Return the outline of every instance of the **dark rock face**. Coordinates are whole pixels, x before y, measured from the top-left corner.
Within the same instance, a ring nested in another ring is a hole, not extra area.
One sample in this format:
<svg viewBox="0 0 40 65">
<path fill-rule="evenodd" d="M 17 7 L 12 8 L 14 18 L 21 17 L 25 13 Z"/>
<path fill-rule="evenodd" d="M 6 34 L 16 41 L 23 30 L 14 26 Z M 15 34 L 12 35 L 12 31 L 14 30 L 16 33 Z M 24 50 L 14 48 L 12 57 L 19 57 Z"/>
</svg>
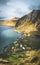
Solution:
<svg viewBox="0 0 40 65">
<path fill-rule="evenodd" d="M 33 10 L 30 14 L 30 18 L 31 16 L 30 21 L 31 21 L 35 23 L 39 18 L 40 20 L 40 10 Z M 28 14 L 28 16 L 29 16 L 29 15 Z"/>
<path fill-rule="evenodd" d="M 25 22 L 23 21 L 26 21 L 27 17 L 27 16 L 26 14 L 25 16 L 24 16 L 18 20 L 15 27 L 17 27 Z"/>
<path fill-rule="evenodd" d="M 25 22 L 29 22 L 27 21 L 31 22 L 30 21 L 33 23 L 40 22 L 40 10 L 33 10 L 32 12 L 27 15 L 24 16 L 17 21 L 16 26 L 17 28 L 20 24 L 21 25 Z"/>
</svg>

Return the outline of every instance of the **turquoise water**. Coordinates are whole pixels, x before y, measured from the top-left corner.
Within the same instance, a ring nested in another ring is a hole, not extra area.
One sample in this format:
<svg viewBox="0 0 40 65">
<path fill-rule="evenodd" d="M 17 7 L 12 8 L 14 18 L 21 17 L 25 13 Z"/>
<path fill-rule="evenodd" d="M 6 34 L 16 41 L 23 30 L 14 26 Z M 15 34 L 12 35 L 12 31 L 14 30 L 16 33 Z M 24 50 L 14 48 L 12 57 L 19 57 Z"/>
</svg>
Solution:
<svg viewBox="0 0 40 65">
<path fill-rule="evenodd" d="M 6 46 L 9 44 L 13 43 L 16 39 L 20 37 L 21 34 L 17 32 L 14 31 L 14 27 L 8 26 L 0 26 L 0 51 Z"/>
</svg>

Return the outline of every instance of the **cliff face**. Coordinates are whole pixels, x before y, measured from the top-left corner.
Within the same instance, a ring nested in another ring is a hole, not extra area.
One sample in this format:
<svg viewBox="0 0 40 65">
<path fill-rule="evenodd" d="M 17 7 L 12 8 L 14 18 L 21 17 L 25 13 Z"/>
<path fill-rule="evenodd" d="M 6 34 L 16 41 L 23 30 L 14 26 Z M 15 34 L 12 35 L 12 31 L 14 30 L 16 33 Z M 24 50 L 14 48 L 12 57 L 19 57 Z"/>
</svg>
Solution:
<svg viewBox="0 0 40 65">
<path fill-rule="evenodd" d="M 33 10 L 32 12 L 27 15 L 26 15 L 19 19 L 17 23 L 16 22 L 16 26 L 18 26 L 26 22 L 31 21 L 33 23 L 39 22 L 40 20 L 40 10 Z"/>
<path fill-rule="evenodd" d="M 27 15 L 24 16 L 17 21 L 16 26 L 15 26 L 18 31 L 29 34 L 31 32 L 33 32 L 38 31 L 35 33 L 39 33 L 40 31 L 40 10 L 33 10 L 32 12 Z"/>
</svg>

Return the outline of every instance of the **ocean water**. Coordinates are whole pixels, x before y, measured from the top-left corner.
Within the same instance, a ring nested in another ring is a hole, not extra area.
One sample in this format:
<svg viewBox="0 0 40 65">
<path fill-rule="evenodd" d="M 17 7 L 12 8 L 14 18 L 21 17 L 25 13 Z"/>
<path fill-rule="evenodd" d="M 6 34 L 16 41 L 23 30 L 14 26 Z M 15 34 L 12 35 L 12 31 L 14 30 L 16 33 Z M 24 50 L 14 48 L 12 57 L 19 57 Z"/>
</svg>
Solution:
<svg viewBox="0 0 40 65">
<path fill-rule="evenodd" d="M 17 38 L 20 38 L 21 34 L 19 33 L 14 31 L 14 27 L 8 26 L 0 26 L 0 53 L 2 49 L 6 46 L 13 43 L 15 41 L 16 41 Z"/>
</svg>

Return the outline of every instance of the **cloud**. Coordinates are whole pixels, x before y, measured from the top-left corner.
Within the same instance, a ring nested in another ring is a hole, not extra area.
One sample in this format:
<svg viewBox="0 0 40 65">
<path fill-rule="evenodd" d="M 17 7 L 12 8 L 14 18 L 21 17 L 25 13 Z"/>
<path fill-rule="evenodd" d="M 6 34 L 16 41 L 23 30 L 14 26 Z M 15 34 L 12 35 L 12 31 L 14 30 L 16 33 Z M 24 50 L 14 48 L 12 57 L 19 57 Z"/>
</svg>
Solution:
<svg viewBox="0 0 40 65">
<path fill-rule="evenodd" d="M 39 4 L 38 9 L 40 9 L 40 5 Z"/>
<path fill-rule="evenodd" d="M 0 20 L 5 20 L 5 17 L 0 17 Z"/>
<path fill-rule="evenodd" d="M 36 5 L 34 4 L 35 5 L 30 5 L 29 9 L 32 10 L 38 10 L 39 9 L 40 11 L 40 4 Z"/>
<path fill-rule="evenodd" d="M 0 0 L 0 4 L 3 5 L 4 5 L 10 0 Z"/>
<path fill-rule="evenodd" d="M 20 17 L 30 12 L 31 10 L 36 9 L 40 9 L 40 0 L 0 0 L 1 7 L 0 8 L 0 17 L 6 17 L 6 19 L 8 19 L 14 17 Z"/>
</svg>

